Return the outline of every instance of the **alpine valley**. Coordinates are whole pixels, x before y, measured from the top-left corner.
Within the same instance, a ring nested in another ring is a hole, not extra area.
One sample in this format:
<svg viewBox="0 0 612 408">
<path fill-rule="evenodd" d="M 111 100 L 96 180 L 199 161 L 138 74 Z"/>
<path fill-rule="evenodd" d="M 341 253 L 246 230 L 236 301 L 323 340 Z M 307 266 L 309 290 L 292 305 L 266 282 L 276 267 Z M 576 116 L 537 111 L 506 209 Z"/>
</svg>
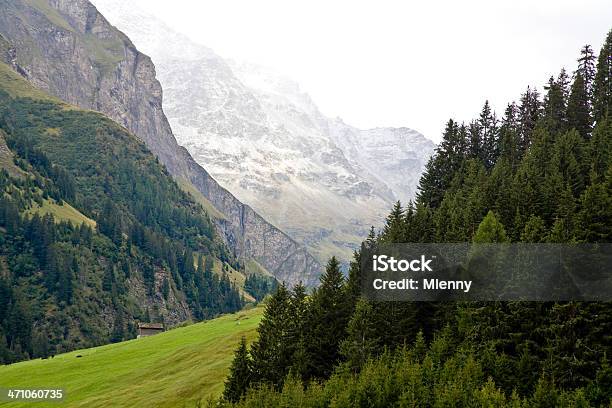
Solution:
<svg viewBox="0 0 612 408">
<path fill-rule="evenodd" d="M 9 362 L 135 337 L 135 322 L 162 322 L 171 327 L 190 320 L 201 320 L 240 309 L 245 303 L 259 300 L 279 282 L 316 286 L 322 269 L 319 261 L 335 254 L 348 259 L 371 225 L 381 225 L 384 214 L 395 200 L 411 198 L 418 175 L 435 145 L 410 129 L 379 129 L 363 131 L 324 116 L 295 83 L 260 67 L 226 61 L 123 2 L 99 2 L 105 13 L 156 59 L 161 85 L 153 62 L 87 0 L 0 0 L 0 238 L 0 361 Z M 392 178 L 389 172 L 402 168 L 405 176 Z M 387 163 L 374 169 L 371 162 Z"/>
<path fill-rule="evenodd" d="M 296 82 L 259 65 L 224 59 L 125 0 L 0 0 L 0 405 L 56 407 L 405 407 L 612 407 L 612 281 L 609 270 L 612 235 L 612 32 L 608 27 L 602 47 L 581 46 L 571 78 L 565 68 L 538 87 L 528 87 L 498 115 L 487 100 L 471 122 L 447 120 L 438 146 L 409 128 L 360 129 L 323 113 Z M 394 250 L 383 259 L 380 248 L 399 243 L 468 245 L 467 263 L 437 262 L 450 276 L 424 274 L 421 281 L 376 275 L 374 284 L 401 295 L 417 289 L 473 294 L 485 282 L 490 301 L 382 301 L 364 296 L 365 263 L 371 259 L 376 269 L 436 273 L 436 262 L 421 252 L 402 260 Z M 536 245 L 562 256 L 549 263 L 542 257 L 515 271 L 501 268 L 513 283 L 489 289 L 497 259 L 480 255 L 479 245 L 497 245 L 505 260 L 514 261 L 509 244 Z M 529 267 L 551 268 L 555 284 L 530 283 L 545 301 L 499 300 L 519 286 Z M 375 33 L 343 9 L 336 14 L 325 5 L 304 4 L 319 16 L 331 17 L 334 24 L 349 21 L 368 37 Z M 481 46 L 478 61 L 470 53 L 482 38 L 456 48 L 457 62 L 469 68 L 494 54 Z M 465 95 L 419 75 L 406 75 L 403 69 L 392 85 L 423 81 L 431 93 Z M 441 19 L 438 5 L 433 14 L 420 20 L 445 42 L 456 30 Z M 575 259 L 549 245 L 587 245 L 597 251 Z M 550 16 L 521 5 L 536 31 L 549 28 Z M 399 16 L 401 29 L 419 16 L 377 3 L 384 16 Z M 528 59 L 510 55 L 501 62 L 511 68 L 531 66 Z M 357 95 L 368 80 L 381 87 L 380 76 L 366 75 L 355 86 Z M 476 21 L 460 11 L 449 16 L 464 26 Z M 188 13 L 185 3 L 162 1 L 159 5 Z M 534 51 L 557 48 L 528 36 Z M 44 392 L 61 389 L 62 402 L 49 400 Z M 556 34 L 578 21 L 572 13 Z M 447 72 L 452 81 L 467 81 L 459 72 Z M 555 289 L 556 284 L 572 286 L 572 295 Z M 434 64 L 408 47 L 406 54 Z M 429 47 L 440 59 L 449 60 L 437 47 Z M 391 26 L 386 17 L 376 23 Z M 351 46 L 368 45 L 356 39 Z M 246 18 L 262 22 L 241 10 Z"/>
<path fill-rule="evenodd" d="M 320 261 L 334 254 L 348 260 L 371 225 L 379 225 L 395 200 L 412 198 L 417 178 L 435 145 L 416 132 L 406 128 L 361 130 L 324 116 L 294 82 L 258 66 L 226 61 L 209 50 L 166 28 L 162 23 L 122 2 L 100 1 L 98 5 L 158 63 L 159 83 L 153 62 L 87 0 L 0 0 L 0 361 L 9 362 L 134 338 L 137 322 L 161 322 L 168 326 L 207 319 L 262 299 L 279 282 L 315 287 L 323 268 Z"/>
<path fill-rule="evenodd" d="M 0 5 L 0 32 L 2 43 L 0 58 L 32 84 L 53 96 L 81 108 L 99 111 L 126 128 L 141 140 L 167 169 L 184 191 L 188 192 L 204 207 L 212 218 L 221 239 L 250 272 L 257 271 L 274 275 L 278 280 L 293 283 L 301 281 L 308 285 L 316 284 L 321 268 L 319 263 L 299 244 L 263 218 L 249 206 L 242 203 L 215 181 L 206 170 L 196 163 L 185 149 L 178 145 L 162 108 L 162 88 L 155 75 L 155 67 L 148 56 L 142 54 L 126 36 L 110 24 L 88 0 L 1 0 Z"/>
<path fill-rule="evenodd" d="M 413 198 L 419 176 L 435 147 L 433 143 L 417 132 L 407 128 L 384 128 L 361 130 L 346 124 L 339 118 L 331 119 L 322 114 L 308 95 L 302 91 L 297 83 L 269 69 L 249 63 L 225 60 L 210 49 L 174 31 L 149 13 L 123 1 L 113 0 L 94 0 L 96 7 L 143 51 L 151 57 L 164 91 L 163 107 L 179 144 L 185 147 L 199 164 L 205 167 L 219 183 L 299 242 L 304 243 L 322 264 L 332 255 L 348 260 L 372 225 L 381 225 L 387 212 L 399 198 L 403 203 Z"/>
</svg>

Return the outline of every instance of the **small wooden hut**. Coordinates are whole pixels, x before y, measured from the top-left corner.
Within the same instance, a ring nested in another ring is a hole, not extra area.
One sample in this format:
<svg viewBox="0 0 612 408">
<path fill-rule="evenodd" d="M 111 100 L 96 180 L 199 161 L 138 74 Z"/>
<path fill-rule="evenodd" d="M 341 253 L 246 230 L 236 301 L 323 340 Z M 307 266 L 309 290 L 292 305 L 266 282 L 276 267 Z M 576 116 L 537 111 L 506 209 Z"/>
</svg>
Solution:
<svg viewBox="0 0 612 408">
<path fill-rule="evenodd" d="M 161 323 L 138 323 L 138 334 L 137 338 L 150 336 L 153 335 L 160 333 L 164 331 L 164 325 Z"/>
</svg>

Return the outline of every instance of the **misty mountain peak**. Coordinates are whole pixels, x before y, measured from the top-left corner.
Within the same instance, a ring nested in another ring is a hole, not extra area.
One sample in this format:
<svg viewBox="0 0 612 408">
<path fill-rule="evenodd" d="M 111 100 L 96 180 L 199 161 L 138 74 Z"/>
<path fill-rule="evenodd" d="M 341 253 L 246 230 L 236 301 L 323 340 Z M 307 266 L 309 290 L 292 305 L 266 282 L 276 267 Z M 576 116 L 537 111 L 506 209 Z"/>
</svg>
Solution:
<svg viewBox="0 0 612 408">
<path fill-rule="evenodd" d="M 404 201 L 413 197 L 419 176 L 435 145 L 417 132 L 407 128 L 384 128 L 361 130 L 324 115 L 298 82 L 269 68 L 247 62 L 225 59 L 203 45 L 198 44 L 173 30 L 153 16 L 136 10 L 133 6 L 117 5 L 117 0 L 97 0 L 96 3 L 109 19 L 154 60 L 164 91 L 164 108 L 178 142 L 189 150 L 193 157 L 208 170 L 219 183 L 299 241 L 308 245 L 321 261 L 334 253 L 348 259 L 371 225 L 380 225 L 387 211 L 399 197 Z"/>
</svg>

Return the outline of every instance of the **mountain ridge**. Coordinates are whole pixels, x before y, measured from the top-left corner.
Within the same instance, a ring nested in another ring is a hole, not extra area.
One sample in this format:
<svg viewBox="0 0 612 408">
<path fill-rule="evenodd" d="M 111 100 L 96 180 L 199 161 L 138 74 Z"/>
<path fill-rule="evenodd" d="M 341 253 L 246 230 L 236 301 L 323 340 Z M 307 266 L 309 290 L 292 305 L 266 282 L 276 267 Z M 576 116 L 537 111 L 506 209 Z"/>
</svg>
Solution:
<svg viewBox="0 0 612 408">
<path fill-rule="evenodd" d="M 100 111 L 124 126 L 144 141 L 175 178 L 186 180 L 205 196 L 226 218 L 216 218 L 215 222 L 222 238 L 238 257 L 246 259 L 253 258 L 279 279 L 292 284 L 300 280 L 309 285 L 316 284 L 321 267 L 305 249 L 223 188 L 199 165 L 192 159 L 187 150 L 177 144 L 162 108 L 162 90 L 156 78 L 155 67 L 148 56 L 139 52 L 130 39 L 114 27 L 87 0 L 4 0 L 0 18 L 0 33 L 8 44 L 2 56 L 5 62 L 37 87 L 59 98 L 82 108 Z"/>
<path fill-rule="evenodd" d="M 398 196 L 387 184 L 385 179 L 364 166 L 363 162 L 349 155 L 350 150 L 339 144 L 332 133 L 335 129 L 334 120 L 323 115 L 310 96 L 292 79 L 255 64 L 224 59 L 208 48 L 175 31 L 149 13 L 113 0 L 94 0 L 110 20 L 126 33 L 154 59 L 165 94 L 164 108 L 178 142 L 226 188 L 292 237 L 305 244 L 322 263 L 332 255 L 348 260 L 372 225 L 380 225 Z M 396 162 L 402 177 L 408 174 L 409 193 L 400 195 L 403 201 L 413 194 L 418 177 L 434 147 L 430 141 L 429 149 L 418 150 L 414 161 Z M 357 129 L 346 125 L 354 134 L 361 135 Z M 415 132 L 407 135 L 423 137 Z"/>
</svg>

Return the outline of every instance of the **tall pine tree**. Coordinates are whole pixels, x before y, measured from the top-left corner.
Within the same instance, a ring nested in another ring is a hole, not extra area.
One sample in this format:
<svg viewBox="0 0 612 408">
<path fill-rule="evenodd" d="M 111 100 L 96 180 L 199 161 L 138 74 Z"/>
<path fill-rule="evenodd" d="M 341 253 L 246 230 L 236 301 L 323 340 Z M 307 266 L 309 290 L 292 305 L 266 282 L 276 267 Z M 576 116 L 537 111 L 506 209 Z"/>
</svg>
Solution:
<svg viewBox="0 0 612 408">
<path fill-rule="evenodd" d="M 234 403 L 238 402 L 246 392 L 249 387 L 252 378 L 251 365 L 251 361 L 247 347 L 246 338 L 243 336 L 238 347 L 235 352 L 231 367 L 230 368 L 230 373 L 225 383 L 225 387 L 223 393 L 223 398 L 227 401 Z"/>
<path fill-rule="evenodd" d="M 339 347 L 346 334 L 345 329 L 350 317 L 351 307 L 345 286 L 345 280 L 340 268 L 339 262 L 333 256 L 326 266 L 326 270 L 321 279 L 321 284 L 314 292 L 312 296 L 305 331 L 306 353 L 308 360 L 308 366 L 304 374 L 305 379 L 320 378 L 328 378 L 331 374 L 335 365 L 341 358 Z"/>
</svg>

